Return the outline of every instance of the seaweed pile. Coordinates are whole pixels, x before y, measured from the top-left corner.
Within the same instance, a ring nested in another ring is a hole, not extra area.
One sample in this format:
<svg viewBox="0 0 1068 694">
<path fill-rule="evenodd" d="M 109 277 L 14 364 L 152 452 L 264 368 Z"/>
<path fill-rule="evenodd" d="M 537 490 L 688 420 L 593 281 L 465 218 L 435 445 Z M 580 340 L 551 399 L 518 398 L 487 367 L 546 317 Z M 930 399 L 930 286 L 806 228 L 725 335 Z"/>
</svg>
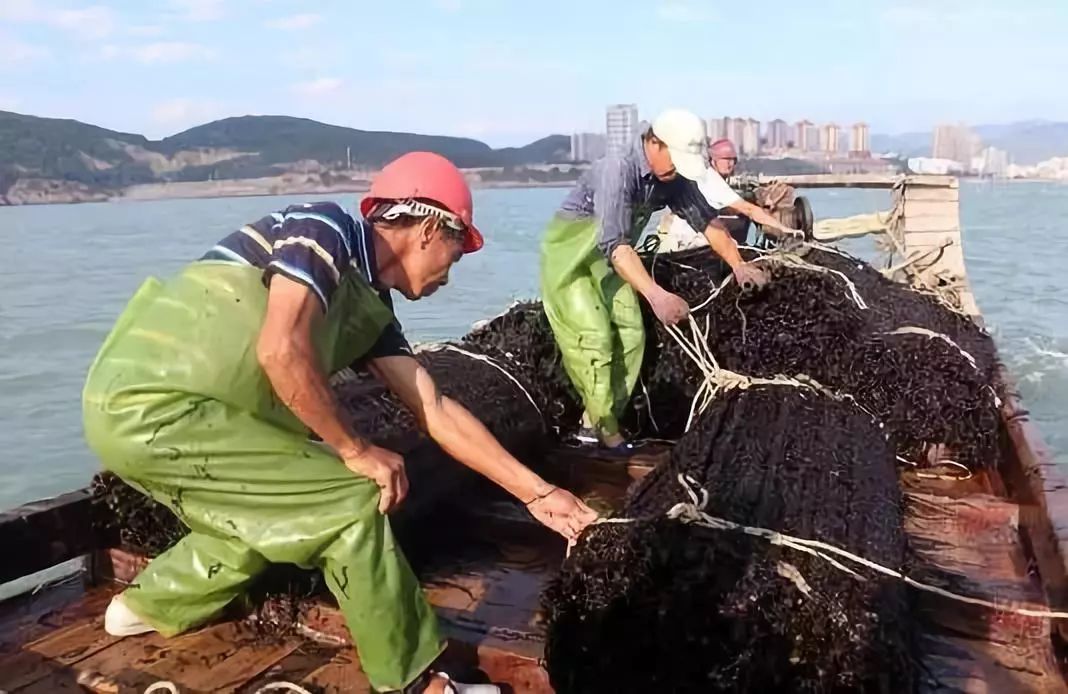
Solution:
<svg viewBox="0 0 1068 694">
<path fill-rule="evenodd" d="M 707 251 L 660 255 L 653 269 L 657 281 L 695 306 L 706 304 L 693 313 L 722 369 L 763 378 L 804 375 L 839 393 L 849 395 L 886 425 L 898 455 L 913 464 L 926 464 L 926 451 L 942 444 L 952 459 L 973 471 L 995 463 L 997 454 L 996 352 L 991 338 L 970 320 L 940 304 L 936 298 L 892 282 L 864 262 L 835 251 L 810 249 L 802 260 L 815 268 L 769 261 L 773 282 L 759 293 L 745 293 L 731 281 L 709 302 L 719 265 Z M 639 404 L 653 413 L 642 426 L 645 434 L 676 438 L 684 432 L 688 414 L 676 404 L 693 398 L 702 376 L 663 326 L 650 320 L 651 333 L 643 375 L 649 402 Z M 863 304 L 856 302 L 850 281 Z M 933 331 L 953 342 L 931 335 Z"/>
<path fill-rule="evenodd" d="M 892 447 L 872 419 L 849 403 L 790 387 L 764 386 L 729 392 L 717 398 L 673 451 L 670 461 L 652 472 L 632 492 L 621 514 L 635 521 L 591 526 L 542 598 L 548 622 L 546 656 L 551 680 L 559 694 L 608 692 L 833 691 L 911 691 L 915 675 L 906 587 L 870 574 L 859 581 L 822 558 L 773 544 L 752 535 L 669 520 L 664 514 L 676 504 L 690 500 L 678 477 L 684 474 L 708 494 L 707 512 L 734 522 L 828 542 L 890 567 L 901 568 L 906 563 L 906 544 Z"/>
<path fill-rule="evenodd" d="M 577 426 L 582 408 L 560 365 L 559 354 L 543 311 L 538 303 L 521 303 L 457 341 L 418 351 L 416 357 L 431 374 L 442 392 L 474 412 L 507 449 L 531 462 L 554 440 Z M 396 397 L 365 371 L 333 379 L 334 391 L 354 430 L 369 436 L 377 445 L 385 446 L 403 454 L 411 484 L 408 498 L 391 520 L 403 536 L 403 526 L 427 512 L 436 501 L 477 480 L 476 474 L 454 462 L 420 431 L 413 415 Z M 147 497 L 106 471 L 96 476 L 93 482 L 96 528 L 128 550 L 154 556 L 169 548 L 188 531 L 169 509 Z"/>
</svg>

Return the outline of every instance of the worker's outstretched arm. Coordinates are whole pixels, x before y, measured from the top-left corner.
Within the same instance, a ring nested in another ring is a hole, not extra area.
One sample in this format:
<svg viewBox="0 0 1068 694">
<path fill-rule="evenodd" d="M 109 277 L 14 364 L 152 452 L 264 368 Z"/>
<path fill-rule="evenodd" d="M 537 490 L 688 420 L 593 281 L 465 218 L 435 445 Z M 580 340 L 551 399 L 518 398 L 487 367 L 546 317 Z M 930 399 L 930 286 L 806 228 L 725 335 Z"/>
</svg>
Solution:
<svg viewBox="0 0 1068 694">
<path fill-rule="evenodd" d="M 756 223 L 762 226 L 765 231 L 776 237 L 780 238 L 793 236 L 803 238 L 804 234 L 797 230 L 792 229 L 784 225 L 767 211 L 763 208 L 747 201 L 741 199 L 727 207 L 735 212 L 746 216 Z"/>
<path fill-rule="evenodd" d="M 612 251 L 611 262 L 616 272 L 647 301 L 659 319 L 667 325 L 672 325 L 686 318 L 689 312 L 689 307 L 685 300 L 659 286 L 645 268 L 636 251 L 630 245 L 619 245 Z"/>
<path fill-rule="evenodd" d="M 746 289 L 758 288 L 764 286 L 768 281 L 768 275 L 763 269 L 751 263 L 744 262 L 740 255 L 737 244 L 731 236 L 714 221 L 706 227 L 704 234 L 707 239 L 712 250 L 724 260 L 731 267 L 735 281 L 742 287 Z"/>
<path fill-rule="evenodd" d="M 414 358 L 407 356 L 388 356 L 371 360 L 371 371 L 393 391 L 415 415 L 423 429 L 453 458 L 499 485 L 525 504 L 532 514 L 545 525 L 570 540 L 574 540 L 582 529 L 596 518 L 597 514 L 571 494 L 548 483 L 508 453 L 488 430 L 463 406 L 440 393 L 432 377 Z"/>
<path fill-rule="evenodd" d="M 726 262 L 733 271 L 744 263 L 739 253 L 737 244 L 731 235 L 726 231 L 718 220 L 714 220 L 706 226 L 703 233 L 707 240 L 712 251 Z"/>
<path fill-rule="evenodd" d="M 381 490 L 379 510 L 385 514 L 402 501 L 407 492 L 408 486 L 402 458 L 395 453 L 373 445 L 352 431 L 341 418 L 338 405 L 317 357 L 312 340 L 312 328 L 323 316 L 322 304 L 310 288 L 277 273 L 271 278 L 266 315 L 257 343 L 257 357 L 279 399 L 307 426 L 336 451 L 347 467 L 354 472 L 373 479 Z"/>
</svg>

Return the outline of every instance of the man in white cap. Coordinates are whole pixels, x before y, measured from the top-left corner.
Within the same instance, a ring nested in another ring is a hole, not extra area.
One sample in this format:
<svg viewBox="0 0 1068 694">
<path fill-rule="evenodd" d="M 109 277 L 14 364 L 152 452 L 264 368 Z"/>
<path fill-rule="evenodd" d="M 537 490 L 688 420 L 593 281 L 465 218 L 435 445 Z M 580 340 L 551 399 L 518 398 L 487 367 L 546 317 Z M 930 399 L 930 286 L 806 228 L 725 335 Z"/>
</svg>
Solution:
<svg viewBox="0 0 1068 694">
<path fill-rule="evenodd" d="M 731 236 L 717 219 L 717 201 L 737 196 L 709 167 L 704 120 L 686 110 L 672 109 L 660 113 L 652 124 L 639 123 L 639 135 L 626 151 L 600 159 L 587 171 L 564 201 L 547 230 L 541 249 L 541 284 L 545 309 L 562 354 L 565 369 L 585 402 L 587 423 L 605 447 L 621 454 L 630 453 L 617 421 L 636 384 L 642 360 L 645 338 L 638 296 L 644 297 L 660 321 L 670 325 L 686 318 L 690 309 L 684 300 L 660 287 L 646 270 L 634 248 L 653 211 L 668 207 L 695 229 L 702 230 L 712 250 L 729 265 L 738 283 L 761 287 L 768 278 L 759 267 L 744 263 Z"/>
</svg>

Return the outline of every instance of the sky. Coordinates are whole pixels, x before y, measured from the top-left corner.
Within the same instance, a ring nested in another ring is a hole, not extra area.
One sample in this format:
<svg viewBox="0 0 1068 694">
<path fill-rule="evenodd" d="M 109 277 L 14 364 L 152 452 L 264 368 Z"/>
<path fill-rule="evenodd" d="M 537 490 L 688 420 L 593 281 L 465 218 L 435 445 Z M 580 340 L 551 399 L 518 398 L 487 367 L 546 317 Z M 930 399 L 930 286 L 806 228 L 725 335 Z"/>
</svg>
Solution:
<svg viewBox="0 0 1068 694">
<path fill-rule="evenodd" d="M 1068 0 L 765 0 L 727 3 L 720 0 L 423 0 L 302 2 L 298 0 L 0 0 L 0 109 L 44 116 L 74 118 L 112 129 L 160 138 L 214 119 L 245 114 L 293 115 L 368 130 L 392 130 L 476 137 L 495 146 L 521 145 L 553 132 L 603 131 L 607 103 L 636 103 L 644 119 L 667 107 L 685 107 L 706 117 L 733 116 L 840 123 L 867 121 L 876 133 L 924 132 L 940 122 L 999 123 L 1033 119 L 1068 120 L 1068 48 Z"/>
</svg>

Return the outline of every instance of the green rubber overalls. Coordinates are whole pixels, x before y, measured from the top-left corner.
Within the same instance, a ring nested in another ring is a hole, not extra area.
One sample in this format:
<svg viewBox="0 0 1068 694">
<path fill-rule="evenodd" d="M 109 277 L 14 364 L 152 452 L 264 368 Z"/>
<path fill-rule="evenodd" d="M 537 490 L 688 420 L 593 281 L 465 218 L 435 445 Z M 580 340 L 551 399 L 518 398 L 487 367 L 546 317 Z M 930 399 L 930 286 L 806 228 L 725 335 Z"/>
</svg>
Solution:
<svg viewBox="0 0 1068 694">
<path fill-rule="evenodd" d="M 378 512 L 379 489 L 373 481 L 350 472 L 331 449 L 309 439 L 309 430 L 276 398 L 255 354 L 268 299 L 260 268 L 200 260 L 169 281 L 147 280 L 128 304 L 92 365 L 83 395 L 85 437 L 106 468 L 175 512 L 192 533 L 150 563 L 124 595 L 124 601 L 137 615 L 169 637 L 216 617 L 271 562 L 321 569 L 346 618 L 368 678 L 376 690 L 399 690 L 417 678 L 444 649 L 436 618 L 392 534 L 388 519 Z M 394 316 L 361 275 L 353 271 L 343 278 L 314 337 L 321 365 L 332 374 L 367 352 Z"/>
<path fill-rule="evenodd" d="M 645 342 L 645 335 L 638 295 L 634 289 L 615 273 L 597 246 L 599 227 L 595 218 L 570 219 L 558 214 L 549 225 L 541 246 L 541 286 L 544 308 L 561 352 L 564 367 L 583 400 L 591 424 L 604 436 L 619 433 L 619 420 L 639 377 Z M 638 234 L 644 227 L 642 215 L 636 213 Z"/>
</svg>

